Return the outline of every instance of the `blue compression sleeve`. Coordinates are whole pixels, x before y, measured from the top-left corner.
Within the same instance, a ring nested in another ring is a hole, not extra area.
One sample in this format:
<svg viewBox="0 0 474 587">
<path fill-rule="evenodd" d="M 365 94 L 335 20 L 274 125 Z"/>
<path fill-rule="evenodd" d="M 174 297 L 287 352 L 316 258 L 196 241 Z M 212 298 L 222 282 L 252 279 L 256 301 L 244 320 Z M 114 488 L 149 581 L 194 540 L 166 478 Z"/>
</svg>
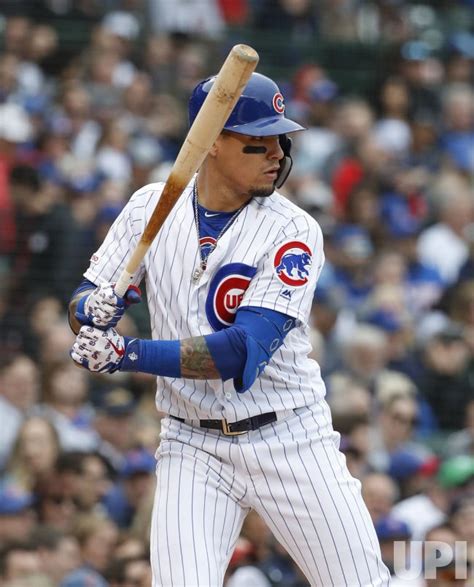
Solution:
<svg viewBox="0 0 474 587">
<path fill-rule="evenodd" d="M 71 296 L 71 300 L 73 299 L 80 293 L 87 290 L 96 289 L 97 285 L 87 279 L 83 279 L 83 280 L 79 285 L 74 291 Z"/>
<path fill-rule="evenodd" d="M 181 377 L 180 354 L 180 340 L 175 340 L 167 341 L 147 340 L 125 337 L 125 344 L 126 350 L 120 367 L 120 371 L 132 371 L 177 378 Z"/>
<path fill-rule="evenodd" d="M 244 391 L 255 381 L 257 365 L 260 373 L 273 354 L 282 343 L 285 336 L 294 326 L 296 321 L 288 316 L 271 310 L 245 307 L 237 312 L 234 325 L 205 337 L 210 353 L 223 380 L 233 378 L 237 391 Z M 180 358 L 180 340 L 167 341 L 145 340 L 125 337 L 126 350 L 120 369 L 122 371 L 136 371 L 177 378 L 181 377 Z M 249 350 L 251 355 L 249 360 Z"/>
<path fill-rule="evenodd" d="M 228 327 L 210 335 L 205 336 L 207 345 L 215 364 L 224 381 L 234 377 L 243 372 L 246 361 L 246 336 L 244 331 L 240 328 L 235 326 Z"/>
<path fill-rule="evenodd" d="M 282 313 L 264 308 L 245 307 L 237 311 L 233 326 L 205 337 L 210 352 L 223 380 L 234 378 L 234 383 L 237 391 L 245 391 L 256 378 L 257 371 L 261 373 L 273 354 L 281 345 L 286 335 L 296 325 L 296 320 Z"/>
<path fill-rule="evenodd" d="M 87 279 L 83 279 L 83 280 L 71 295 L 70 302 L 80 293 L 93 290 L 97 287 L 94 283 Z M 79 312 L 79 314 L 84 314 L 84 310 L 85 296 L 83 296 L 79 301 L 77 305 L 76 312 Z M 74 332 L 74 329 L 72 325 L 70 312 L 68 310 L 68 322 L 70 327 Z M 83 322 L 80 320 L 81 324 Z"/>
</svg>

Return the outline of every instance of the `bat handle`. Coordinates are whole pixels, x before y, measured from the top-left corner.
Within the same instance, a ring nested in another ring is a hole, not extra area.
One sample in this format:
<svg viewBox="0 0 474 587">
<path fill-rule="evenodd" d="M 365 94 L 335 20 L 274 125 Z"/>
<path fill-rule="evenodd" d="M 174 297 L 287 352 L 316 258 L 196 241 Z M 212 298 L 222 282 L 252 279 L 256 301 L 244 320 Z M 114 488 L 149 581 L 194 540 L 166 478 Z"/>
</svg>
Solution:
<svg viewBox="0 0 474 587">
<path fill-rule="evenodd" d="M 133 282 L 135 275 L 138 270 L 143 259 L 151 244 L 151 240 L 144 238 L 143 234 L 135 249 L 118 279 L 114 287 L 115 293 L 123 298 L 128 288 Z"/>
<path fill-rule="evenodd" d="M 124 270 L 117 281 L 114 286 L 114 291 L 119 297 L 123 297 L 127 291 L 128 287 L 133 283 L 134 274 Z"/>
</svg>

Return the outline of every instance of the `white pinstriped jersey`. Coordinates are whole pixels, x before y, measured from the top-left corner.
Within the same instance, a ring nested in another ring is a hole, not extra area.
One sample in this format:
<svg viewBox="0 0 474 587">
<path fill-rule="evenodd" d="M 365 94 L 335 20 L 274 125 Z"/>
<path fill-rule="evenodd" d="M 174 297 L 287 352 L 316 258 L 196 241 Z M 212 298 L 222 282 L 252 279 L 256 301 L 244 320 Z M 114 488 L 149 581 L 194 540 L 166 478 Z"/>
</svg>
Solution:
<svg viewBox="0 0 474 587">
<path fill-rule="evenodd" d="M 234 390 L 233 381 L 206 381 L 158 377 L 156 402 L 160 411 L 184 418 L 209 418 L 235 421 L 266 412 L 287 410 L 313 404 L 319 398 L 324 397 L 325 391 L 318 364 L 307 356 L 311 349 L 308 338 L 308 320 L 316 283 L 324 261 L 323 239 L 320 227 L 312 217 L 275 191 L 271 197 L 252 199 L 220 239 L 208 260 L 208 266 L 198 284 L 192 283 L 192 275 L 199 263 L 198 241 L 193 208 L 192 182 L 182 194 L 151 246 L 135 278 L 138 285 L 145 276 L 153 339 L 179 339 L 206 335 L 231 323 L 237 307 L 250 306 L 272 309 L 296 318 L 297 326 L 289 333 L 264 370 L 248 391 L 239 394 Z M 111 228 L 103 243 L 93 256 L 85 277 L 97 284 L 117 279 L 154 209 L 165 184 L 155 183 L 143 187 L 134 194 Z"/>
</svg>

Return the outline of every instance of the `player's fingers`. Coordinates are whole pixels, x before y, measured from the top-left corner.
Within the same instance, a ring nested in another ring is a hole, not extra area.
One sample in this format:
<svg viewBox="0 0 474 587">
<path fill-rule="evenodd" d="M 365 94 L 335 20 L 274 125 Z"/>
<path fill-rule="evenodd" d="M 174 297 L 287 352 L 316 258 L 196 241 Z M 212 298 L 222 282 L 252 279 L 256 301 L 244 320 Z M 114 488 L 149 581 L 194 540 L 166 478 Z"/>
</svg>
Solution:
<svg viewBox="0 0 474 587">
<path fill-rule="evenodd" d="M 99 315 L 104 316 L 111 316 L 120 315 L 124 313 L 125 308 L 123 304 L 122 305 L 110 304 L 108 303 L 94 308 L 94 315 L 99 316 Z"/>
<path fill-rule="evenodd" d="M 76 338 L 76 343 L 86 346 L 90 346 L 92 342 L 94 345 L 100 337 L 104 331 L 98 329 L 91 326 L 83 326 L 80 330 Z"/>
<path fill-rule="evenodd" d="M 123 309 L 115 304 L 107 302 L 107 303 L 102 304 L 92 308 L 93 314 L 96 316 L 114 316 L 116 313 L 121 311 Z"/>
<path fill-rule="evenodd" d="M 80 366 L 84 366 L 84 362 L 86 361 L 85 357 L 82 356 L 75 347 L 77 345 L 74 345 L 70 351 L 70 355 L 73 360 L 76 364 Z"/>
</svg>

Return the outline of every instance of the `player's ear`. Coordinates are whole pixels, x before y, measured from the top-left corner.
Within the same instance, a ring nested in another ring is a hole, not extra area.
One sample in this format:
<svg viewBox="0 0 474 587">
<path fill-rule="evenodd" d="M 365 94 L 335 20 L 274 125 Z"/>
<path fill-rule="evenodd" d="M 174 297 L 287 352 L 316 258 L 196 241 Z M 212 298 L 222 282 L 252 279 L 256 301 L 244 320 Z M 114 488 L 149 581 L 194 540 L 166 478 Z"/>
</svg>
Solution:
<svg viewBox="0 0 474 587">
<path fill-rule="evenodd" d="M 222 135 L 219 135 L 214 143 L 210 149 L 208 155 L 215 157 L 217 154 L 219 150 L 220 143 L 222 142 Z"/>
</svg>

